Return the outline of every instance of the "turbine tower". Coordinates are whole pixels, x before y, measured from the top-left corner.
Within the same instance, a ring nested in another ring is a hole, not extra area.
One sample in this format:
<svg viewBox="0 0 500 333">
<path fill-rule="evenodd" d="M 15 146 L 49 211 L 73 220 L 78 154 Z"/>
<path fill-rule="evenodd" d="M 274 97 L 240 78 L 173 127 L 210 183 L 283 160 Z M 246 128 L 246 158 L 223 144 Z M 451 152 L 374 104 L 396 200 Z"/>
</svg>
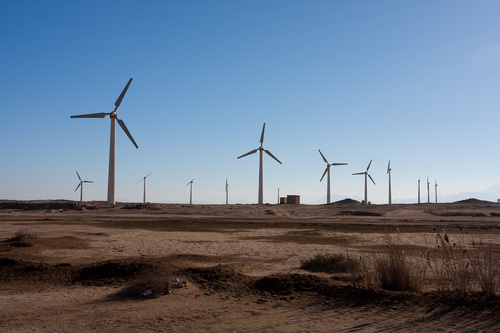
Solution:
<svg viewBox="0 0 500 333">
<path fill-rule="evenodd" d="M 109 165 L 108 178 L 108 188 L 107 203 L 110 205 L 114 205 L 116 201 L 115 192 L 115 153 L 116 129 L 116 120 L 120 126 L 125 133 L 137 149 L 138 147 L 123 121 L 117 117 L 117 109 L 120 105 L 132 81 L 132 77 L 130 79 L 115 103 L 115 108 L 113 112 L 109 113 L 98 113 L 79 115 L 71 116 L 71 118 L 105 118 L 108 114 L 111 120 L 110 141 Z"/>
<path fill-rule="evenodd" d="M 430 184 L 427 176 L 427 185 L 428 199 L 428 203 L 430 203 L 430 193 L 429 186 Z"/>
<path fill-rule="evenodd" d="M 143 177 L 143 179 L 142 179 L 138 182 L 139 184 L 142 180 L 144 182 L 144 186 L 143 199 L 143 204 L 147 203 L 146 202 L 146 179 L 150 174 L 151 176 L 151 173 Z"/>
<path fill-rule="evenodd" d="M 326 173 L 327 175 L 327 204 L 329 204 L 331 203 L 330 198 L 330 166 L 347 165 L 347 163 L 329 163 L 319 149 L 318 150 L 320 154 L 327 166 L 320 180 L 320 182 L 321 182 L 325 175 Z"/>
<path fill-rule="evenodd" d="M 225 190 L 226 202 L 226 206 L 228 203 L 228 185 L 229 187 L 228 183 L 228 179 L 226 178 Z"/>
<path fill-rule="evenodd" d="M 188 182 L 186 186 L 189 185 L 190 185 L 190 206 L 192 203 L 192 187 L 194 179 L 193 179 L 189 182 Z"/>
<path fill-rule="evenodd" d="M 95 183 L 92 181 L 82 180 L 80 176 L 76 170 L 76 173 L 80 181 L 79 185 L 76 187 L 75 192 L 80 188 L 80 202 L 83 202 L 83 184 L 86 183 Z"/>
<path fill-rule="evenodd" d="M 418 183 L 418 204 L 422 203 L 420 201 L 420 178 L 419 176 Z"/>
<path fill-rule="evenodd" d="M 435 180 L 435 202 L 437 205 L 438 201 L 437 196 L 438 198 L 437 189 L 438 185 L 437 184 L 437 180 Z"/>
<path fill-rule="evenodd" d="M 279 187 L 277 187 L 278 193 L 277 205 L 278 204 L 280 204 L 280 191 Z"/>
<path fill-rule="evenodd" d="M 282 164 L 269 150 L 265 150 L 263 147 L 264 135 L 265 128 L 265 124 L 264 122 L 261 136 L 260 141 L 261 144 L 259 148 L 253 150 L 245 154 L 238 157 L 236 158 L 238 159 L 255 153 L 259 150 L 259 178 L 258 199 L 258 204 L 263 204 L 263 152 L 265 152 L 271 157 L 279 163 Z"/>
<path fill-rule="evenodd" d="M 368 176 L 375 186 L 376 185 L 374 181 L 370 175 L 369 176 L 368 171 L 372 162 L 372 160 L 370 160 L 370 161 L 365 172 L 353 173 L 353 175 L 364 175 L 365 182 L 364 193 L 364 204 L 368 204 L 367 195 L 367 177 L 368 179 Z"/>
<path fill-rule="evenodd" d="M 391 175 L 390 160 L 389 160 L 387 169 L 387 173 L 389 177 L 389 192 L 388 196 L 389 200 L 389 204 L 392 204 L 391 186 Z"/>
</svg>

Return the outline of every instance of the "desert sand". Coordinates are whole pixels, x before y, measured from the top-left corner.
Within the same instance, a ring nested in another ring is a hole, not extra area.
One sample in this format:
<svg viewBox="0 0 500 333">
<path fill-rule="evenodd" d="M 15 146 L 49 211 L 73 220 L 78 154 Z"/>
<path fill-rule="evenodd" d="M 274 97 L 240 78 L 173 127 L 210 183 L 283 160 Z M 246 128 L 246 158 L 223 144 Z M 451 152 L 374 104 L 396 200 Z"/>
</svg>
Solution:
<svg viewBox="0 0 500 333">
<path fill-rule="evenodd" d="M 0 332 L 336 332 L 489 332 L 500 331 L 499 297 L 485 297 L 476 286 L 475 291 L 459 296 L 451 292 L 438 291 L 430 282 L 420 291 L 392 291 L 361 283 L 354 288 L 351 276 L 324 272 L 314 272 L 301 269 L 301 262 L 319 254 L 343 253 L 355 257 L 373 257 L 385 252 L 388 240 L 404 247 L 406 254 L 417 259 L 425 252 L 435 250 L 437 234 L 446 233 L 451 242 L 479 242 L 487 244 L 498 262 L 500 255 L 500 204 L 470 200 L 458 203 L 409 205 L 363 205 L 353 202 L 324 205 L 218 205 L 140 204 L 120 203 L 112 208 L 101 202 L 39 201 L 0 201 Z M 15 235 L 30 234 L 27 240 L 15 241 Z"/>
</svg>

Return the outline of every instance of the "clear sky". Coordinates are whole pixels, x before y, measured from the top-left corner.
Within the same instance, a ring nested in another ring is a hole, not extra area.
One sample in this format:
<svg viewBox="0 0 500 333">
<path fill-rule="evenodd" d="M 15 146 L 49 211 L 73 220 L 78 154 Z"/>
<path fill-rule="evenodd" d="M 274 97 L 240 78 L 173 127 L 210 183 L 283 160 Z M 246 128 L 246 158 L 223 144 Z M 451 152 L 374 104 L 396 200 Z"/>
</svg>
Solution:
<svg viewBox="0 0 500 333">
<path fill-rule="evenodd" d="M 422 201 L 427 201 L 426 177 L 430 182 L 432 201 L 436 179 L 442 200 L 467 192 L 492 192 L 500 198 L 500 1 L 477 1 L 365 0 L 347 1 L 247 0 L 130 1 L 0 0 L 0 199 L 62 199 L 79 200 L 77 170 L 84 179 L 96 182 L 85 185 L 84 200 L 106 200 L 110 119 L 70 119 L 70 115 L 113 111 L 114 103 L 129 79 L 134 79 L 118 111 L 139 146 L 137 150 L 117 126 L 116 196 L 118 201 L 142 202 L 143 188 L 140 181 L 147 173 L 147 201 L 189 203 L 189 181 L 194 178 L 193 199 L 194 203 L 225 203 L 224 184 L 228 177 L 230 203 L 257 203 L 258 153 L 237 160 L 240 155 L 258 147 L 263 122 L 267 123 L 264 144 L 284 165 L 264 156 L 264 202 L 276 203 L 278 186 L 282 195 L 299 194 L 303 203 L 325 203 L 327 183 L 319 181 L 326 166 L 318 152 L 319 148 L 330 162 L 345 162 L 349 165 L 332 167 L 332 201 L 345 198 L 363 198 L 364 177 L 351 174 L 364 171 L 372 158 L 370 173 L 377 185 L 369 184 L 369 201 L 386 204 L 388 191 L 387 162 L 391 160 L 393 202 L 416 202 L 418 177 L 422 178 Z"/>
</svg>

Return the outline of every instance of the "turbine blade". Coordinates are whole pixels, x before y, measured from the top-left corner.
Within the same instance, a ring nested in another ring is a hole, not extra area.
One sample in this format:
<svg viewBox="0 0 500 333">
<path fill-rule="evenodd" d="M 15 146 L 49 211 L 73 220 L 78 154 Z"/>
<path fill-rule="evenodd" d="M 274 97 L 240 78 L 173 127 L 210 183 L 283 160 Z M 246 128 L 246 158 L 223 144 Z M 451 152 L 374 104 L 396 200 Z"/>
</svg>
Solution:
<svg viewBox="0 0 500 333">
<path fill-rule="evenodd" d="M 130 78 L 130 79 L 120 95 L 115 103 L 115 107 L 118 108 L 122 101 L 127 91 L 130 84 L 131 84 L 132 78 Z"/>
<path fill-rule="evenodd" d="M 328 170 L 328 166 L 327 166 L 320 180 L 320 183 L 326 174 Z"/>
<path fill-rule="evenodd" d="M 188 182 L 186 186 L 193 183 L 194 179 L 193 179 L 189 182 Z"/>
<path fill-rule="evenodd" d="M 238 157 L 237 158 L 237 159 L 253 154 L 257 152 L 258 150 L 259 149 L 255 149 L 251 151 Z"/>
<path fill-rule="evenodd" d="M 265 152 L 279 163 L 282 164 L 282 162 L 277 159 L 270 151 L 266 150 L 265 151 Z"/>
<path fill-rule="evenodd" d="M 109 113 L 94 113 L 93 114 L 75 115 L 69 117 L 71 118 L 102 118 L 106 117 Z"/>
<path fill-rule="evenodd" d="M 330 164 L 330 166 L 346 165 L 349 165 L 346 163 L 334 163 Z"/>
<path fill-rule="evenodd" d="M 367 167 L 366 171 L 368 171 L 371 165 L 372 161 L 371 159 Z"/>
<path fill-rule="evenodd" d="M 138 148 L 138 146 L 131 135 L 127 128 L 125 124 L 121 119 L 117 119 L 118 122 L 120 126 L 129 138 L 136 148 Z"/>
<path fill-rule="evenodd" d="M 83 181 L 86 183 L 94 183 L 94 181 Z"/>
<path fill-rule="evenodd" d="M 263 125 L 263 127 L 262 132 L 260 140 L 261 146 L 261 148 L 264 140 L 265 122 Z"/>
<path fill-rule="evenodd" d="M 76 170 L 76 173 L 80 181 L 81 181 L 81 178 L 78 172 Z"/>
<path fill-rule="evenodd" d="M 150 173 L 143 178 L 146 178 L 150 175 L 152 174 L 152 172 Z"/>
<path fill-rule="evenodd" d="M 318 148 L 318 150 L 319 152 L 326 164 L 327 163 L 328 165 L 328 162 L 324 156 Z"/>
<path fill-rule="evenodd" d="M 79 183 L 74 192 L 76 192 L 79 188 L 81 185 L 81 183 Z"/>
<path fill-rule="evenodd" d="M 373 183 L 375 185 L 376 185 L 373 179 L 372 178 L 369 174 L 367 174 L 370 179 Z"/>
<path fill-rule="evenodd" d="M 366 173 L 364 172 L 360 172 L 358 173 L 354 173 L 351 175 L 363 175 Z"/>
</svg>

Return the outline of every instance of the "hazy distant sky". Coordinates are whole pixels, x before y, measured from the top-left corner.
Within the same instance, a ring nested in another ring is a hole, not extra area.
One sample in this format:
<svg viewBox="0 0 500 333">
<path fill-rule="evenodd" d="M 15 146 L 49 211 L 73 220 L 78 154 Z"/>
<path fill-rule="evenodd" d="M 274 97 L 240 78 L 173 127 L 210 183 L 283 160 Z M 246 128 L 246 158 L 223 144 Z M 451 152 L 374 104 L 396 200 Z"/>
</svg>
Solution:
<svg viewBox="0 0 500 333">
<path fill-rule="evenodd" d="M 194 178 L 193 201 L 200 203 L 225 203 L 224 184 L 228 177 L 230 203 L 257 203 L 258 153 L 238 160 L 238 156 L 258 147 L 263 122 L 267 123 L 264 144 L 284 165 L 264 156 L 264 202 L 277 202 L 277 186 L 282 194 L 299 194 L 303 203 L 325 203 L 327 181 L 319 182 L 325 167 L 318 148 L 330 162 L 348 162 L 347 166 L 332 167 L 332 201 L 347 197 L 362 199 L 364 179 L 351 173 L 364 171 L 372 158 L 370 172 L 377 185 L 369 185 L 369 201 L 386 204 L 388 191 L 387 162 L 391 159 L 393 202 L 416 201 L 418 177 L 422 178 L 422 201 L 427 201 L 426 178 L 431 182 L 431 201 L 434 197 L 434 183 L 437 178 L 439 195 L 445 196 L 468 191 L 481 191 L 500 183 L 500 1 L 419 1 L 332 1 L 257 0 L 197 1 L 55 1 L 0 1 L 0 199 L 78 199 L 76 169 L 84 179 L 96 182 L 85 185 L 84 200 L 106 200 L 110 119 L 70 119 L 70 115 L 113 111 L 114 103 L 130 77 L 134 79 L 118 111 L 140 148 L 136 149 L 121 130 L 117 127 L 117 200 L 142 202 L 143 186 L 139 181 L 149 172 L 147 201 L 189 203 L 189 181 Z"/>
</svg>

